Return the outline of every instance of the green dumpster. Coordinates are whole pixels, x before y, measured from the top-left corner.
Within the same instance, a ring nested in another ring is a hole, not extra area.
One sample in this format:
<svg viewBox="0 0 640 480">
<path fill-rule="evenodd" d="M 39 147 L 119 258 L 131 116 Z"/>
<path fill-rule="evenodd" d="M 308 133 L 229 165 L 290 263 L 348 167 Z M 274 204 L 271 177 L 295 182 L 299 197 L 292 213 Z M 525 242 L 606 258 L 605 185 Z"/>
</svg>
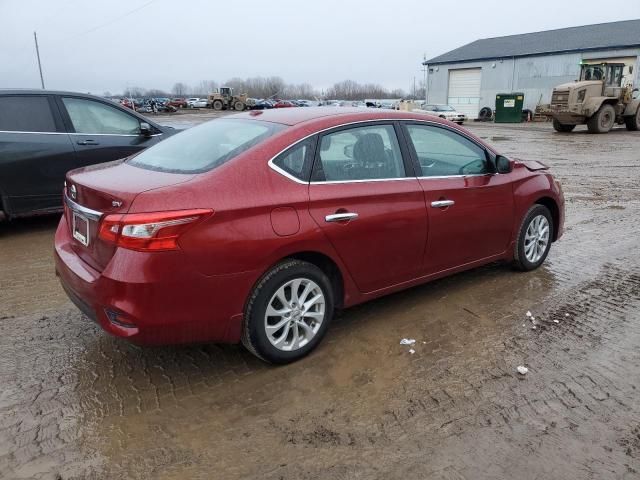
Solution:
<svg viewBox="0 0 640 480">
<path fill-rule="evenodd" d="M 522 123 L 522 114 L 524 99 L 524 94 L 516 92 L 517 93 L 502 93 L 496 95 L 495 108 L 495 123 Z"/>
</svg>

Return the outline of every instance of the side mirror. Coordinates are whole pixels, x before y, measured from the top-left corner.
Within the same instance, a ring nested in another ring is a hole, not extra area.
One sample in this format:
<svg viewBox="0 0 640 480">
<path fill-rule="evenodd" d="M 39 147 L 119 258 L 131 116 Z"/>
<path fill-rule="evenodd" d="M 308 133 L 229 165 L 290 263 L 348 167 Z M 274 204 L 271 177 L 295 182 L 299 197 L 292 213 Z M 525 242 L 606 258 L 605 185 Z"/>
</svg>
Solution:
<svg viewBox="0 0 640 480">
<path fill-rule="evenodd" d="M 513 168 L 513 162 L 505 156 L 498 155 L 495 160 L 496 168 L 497 172 L 501 174 L 505 174 L 511 172 Z"/>
<path fill-rule="evenodd" d="M 146 122 L 141 122 L 140 125 L 140 135 L 146 137 L 151 137 L 152 133 L 152 128 L 150 124 Z"/>
</svg>

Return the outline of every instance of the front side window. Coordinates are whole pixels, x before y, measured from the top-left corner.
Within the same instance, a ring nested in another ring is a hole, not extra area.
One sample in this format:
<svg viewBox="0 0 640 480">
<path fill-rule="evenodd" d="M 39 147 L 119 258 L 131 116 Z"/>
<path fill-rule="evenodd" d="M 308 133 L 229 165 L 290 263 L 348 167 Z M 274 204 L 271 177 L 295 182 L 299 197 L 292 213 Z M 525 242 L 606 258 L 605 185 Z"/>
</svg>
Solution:
<svg viewBox="0 0 640 480">
<path fill-rule="evenodd" d="M 405 170 L 396 134 L 392 125 L 373 125 L 362 127 L 355 127 L 324 135 L 321 140 L 318 158 L 314 167 L 313 181 L 334 181 L 367 180 L 400 178 L 405 176 Z"/>
<path fill-rule="evenodd" d="M 18 96 L 4 96 L 0 97 L 0 131 L 37 132 L 56 132 L 56 127 L 49 103 L 48 97 L 42 96 Z"/>
<path fill-rule="evenodd" d="M 455 132 L 444 128 L 426 125 L 410 125 L 407 128 L 411 142 L 417 155 L 423 177 L 466 175 L 491 173 L 491 169 L 488 163 L 485 150 L 470 140 Z"/>
<path fill-rule="evenodd" d="M 273 163 L 280 168 L 289 174 L 303 181 L 308 181 L 308 174 L 309 168 L 306 167 L 310 164 L 313 151 L 314 139 L 311 137 L 299 143 L 274 159 Z"/>
<path fill-rule="evenodd" d="M 93 134 L 135 135 L 140 133 L 140 121 L 136 118 L 111 106 L 96 101 L 85 99 L 66 97 L 63 101 L 76 133 Z"/>
<path fill-rule="evenodd" d="M 152 170 L 176 173 L 201 173 L 215 168 L 221 165 L 287 127 L 283 125 L 269 122 L 253 120 L 217 119 L 202 124 L 176 134 L 149 148 L 130 160 L 128 164 Z"/>
</svg>

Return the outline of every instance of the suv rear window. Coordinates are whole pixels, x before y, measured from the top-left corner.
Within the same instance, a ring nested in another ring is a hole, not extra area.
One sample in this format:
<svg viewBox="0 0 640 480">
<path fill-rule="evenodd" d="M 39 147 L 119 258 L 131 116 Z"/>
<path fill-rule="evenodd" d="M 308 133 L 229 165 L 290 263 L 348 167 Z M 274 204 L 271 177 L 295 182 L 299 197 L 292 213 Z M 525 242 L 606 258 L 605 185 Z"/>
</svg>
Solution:
<svg viewBox="0 0 640 480">
<path fill-rule="evenodd" d="M 46 96 L 37 96 L 17 95 L 15 96 L 0 96 L 0 131 L 41 132 L 56 132 L 56 128 L 54 118 L 51 111 L 49 101 Z"/>
<path fill-rule="evenodd" d="M 286 125 L 252 120 L 218 119 L 196 126 L 166 139 L 141 153 L 128 161 L 130 165 L 148 169 L 173 173 L 199 173 L 211 170 L 225 163 L 245 151 L 286 128 Z"/>
</svg>

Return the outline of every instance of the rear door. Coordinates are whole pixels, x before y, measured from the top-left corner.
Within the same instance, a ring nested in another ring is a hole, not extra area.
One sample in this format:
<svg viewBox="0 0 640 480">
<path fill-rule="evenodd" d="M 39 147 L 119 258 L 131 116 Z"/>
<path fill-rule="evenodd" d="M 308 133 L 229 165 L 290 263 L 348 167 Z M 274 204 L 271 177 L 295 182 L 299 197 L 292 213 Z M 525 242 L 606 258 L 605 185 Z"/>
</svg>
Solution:
<svg viewBox="0 0 640 480">
<path fill-rule="evenodd" d="M 485 148 L 459 132 L 444 126 L 434 124 L 406 122 L 405 126 L 407 139 L 418 171 L 419 181 L 424 191 L 430 226 L 425 259 L 426 272 L 432 274 L 504 253 L 511 241 L 514 209 L 511 175 L 495 173 Z"/>
<path fill-rule="evenodd" d="M 421 273 L 427 230 L 427 219 L 423 192 L 400 146 L 393 123 L 361 123 L 322 134 L 319 140 L 309 191 L 311 215 L 339 254 L 361 292 L 370 292 L 418 277 Z"/>
<path fill-rule="evenodd" d="M 58 103 L 70 133 L 77 156 L 78 166 L 83 166 L 120 159 L 136 153 L 152 145 L 162 138 L 162 132 L 155 130 L 151 138 L 140 134 L 140 119 L 124 109 L 110 103 L 83 97 L 63 96 L 58 99 Z"/>
<path fill-rule="evenodd" d="M 75 155 L 71 140 L 66 132 L 52 96 L 48 95 L 14 94 L 16 95 L 0 95 L 0 199 L 0 208 L 11 216 L 56 210 L 62 208 L 62 190 L 66 171 L 74 167 Z"/>
</svg>

